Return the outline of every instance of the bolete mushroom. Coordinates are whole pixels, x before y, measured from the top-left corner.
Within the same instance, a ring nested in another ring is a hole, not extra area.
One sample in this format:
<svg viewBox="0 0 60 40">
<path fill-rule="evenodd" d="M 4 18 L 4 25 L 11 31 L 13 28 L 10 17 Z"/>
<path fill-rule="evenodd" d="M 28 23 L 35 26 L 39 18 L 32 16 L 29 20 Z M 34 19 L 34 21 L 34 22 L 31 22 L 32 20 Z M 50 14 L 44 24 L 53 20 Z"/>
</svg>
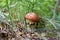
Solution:
<svg viewBox="0 0 60 40">
<path fill-rule="evenodd" d="M 39 20 L 39 16 L 37 15 L 35 14 L 37 13 L 32 12 L 31 13 L 27 13 L 24 18 L 25 18 L 25 23 L 27 26 L 26 20 L 29 20 L 29 23 L 28 23 L 32 29 L 32 24 L 33 25 L 35 25 L 33 28 L 37 28 Z"/>
</svg>

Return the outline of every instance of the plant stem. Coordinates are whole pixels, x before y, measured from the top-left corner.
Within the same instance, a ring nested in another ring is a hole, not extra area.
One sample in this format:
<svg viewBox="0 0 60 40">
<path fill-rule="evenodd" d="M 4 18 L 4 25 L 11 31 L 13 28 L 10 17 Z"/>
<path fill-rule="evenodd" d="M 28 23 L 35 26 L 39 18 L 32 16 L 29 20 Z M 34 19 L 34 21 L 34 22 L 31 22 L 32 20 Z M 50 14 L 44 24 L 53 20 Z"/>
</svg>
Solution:
<svg viewBox="0 0 60 40">
<path fill-rule="evenodd" d="M 10 8 L 8 2 L 8 0 L 6 0 L 6 5 L 9 12 L 9 16 L 12 27 L 13 27 L 14 27 L 13 20 L 11 15 Z M 12 29 L 13 29 L 14 28 L 12 28 Z"/>
</svg>

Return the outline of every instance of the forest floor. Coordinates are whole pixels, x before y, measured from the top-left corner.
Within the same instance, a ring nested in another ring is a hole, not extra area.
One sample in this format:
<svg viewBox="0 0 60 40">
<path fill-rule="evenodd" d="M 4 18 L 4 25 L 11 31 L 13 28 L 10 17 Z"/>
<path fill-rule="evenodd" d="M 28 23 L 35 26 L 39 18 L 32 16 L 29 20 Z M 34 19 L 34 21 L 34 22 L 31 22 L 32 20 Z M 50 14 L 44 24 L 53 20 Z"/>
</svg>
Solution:
<svg viewBox="0 0 60 40">
<path fill-rule="evenodd" d="M 49 33 L 45 32 L 40 33 L 32 31 L 32 29 L 30 28 L 25 28 L 27 29 L 20 27 L 22 24 L 20 26 L 16 27 L 12 30 L 9 26 L 5 27 L 0 26 L 0 40 L 56 40 L 58 39 L 50 36 L 49 37 Z"/>
</svg>

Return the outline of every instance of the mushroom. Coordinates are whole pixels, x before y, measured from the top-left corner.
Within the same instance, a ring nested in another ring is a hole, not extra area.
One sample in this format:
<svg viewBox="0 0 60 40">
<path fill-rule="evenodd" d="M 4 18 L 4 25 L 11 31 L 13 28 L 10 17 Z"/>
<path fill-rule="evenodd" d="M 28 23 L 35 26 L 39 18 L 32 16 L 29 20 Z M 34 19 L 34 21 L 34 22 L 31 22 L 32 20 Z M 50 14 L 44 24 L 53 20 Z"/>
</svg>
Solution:
<svg viewBox="0 0 60 40">
<path fill-rule="evenodd" d="M 35 28 L 37 28 L 39 20 L 39 16 L 37 15 L 35 14 L 37 13 L 31 12 L 29 13 L 28 13 L 24 16 L 25 22 L 25 23 L 27 26 L 26 19 L 32 22 L 28 24 L 31 26 L 32 23 L 35 24 Z"/>
</svg>

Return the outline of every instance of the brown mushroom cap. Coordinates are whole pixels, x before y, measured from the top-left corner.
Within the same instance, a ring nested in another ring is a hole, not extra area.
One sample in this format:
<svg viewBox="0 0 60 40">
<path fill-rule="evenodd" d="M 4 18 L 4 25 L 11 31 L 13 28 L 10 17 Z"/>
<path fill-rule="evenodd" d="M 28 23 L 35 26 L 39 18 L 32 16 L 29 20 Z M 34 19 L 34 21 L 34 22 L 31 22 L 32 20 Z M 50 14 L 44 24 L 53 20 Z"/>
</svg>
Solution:
<svg viewBox="0 0 60 40">
<path fill-rule="evenodd" d="M 39 18 L 35 13 L 31 12 L 33 13 L 29 13 L 25 15 L 25 19 L 27 19 L 33 22 L 38 22 L 39 20 Z"/>
</svg>

